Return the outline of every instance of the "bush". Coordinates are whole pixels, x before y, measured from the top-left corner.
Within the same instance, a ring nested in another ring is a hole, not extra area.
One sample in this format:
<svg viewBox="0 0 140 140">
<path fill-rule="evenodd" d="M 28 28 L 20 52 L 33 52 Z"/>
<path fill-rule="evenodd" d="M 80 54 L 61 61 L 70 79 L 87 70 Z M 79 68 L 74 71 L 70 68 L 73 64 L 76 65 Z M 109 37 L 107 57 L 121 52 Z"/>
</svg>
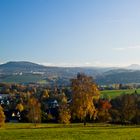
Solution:
<svg viewBox="0 0 140 140">
<path fill-rule="evenodd" d="M 5 121 L 5 115 L 3 111 L 3 109 L 0 105 L 0 127 L 2 127 L 4 125 Z"/>
</svg>

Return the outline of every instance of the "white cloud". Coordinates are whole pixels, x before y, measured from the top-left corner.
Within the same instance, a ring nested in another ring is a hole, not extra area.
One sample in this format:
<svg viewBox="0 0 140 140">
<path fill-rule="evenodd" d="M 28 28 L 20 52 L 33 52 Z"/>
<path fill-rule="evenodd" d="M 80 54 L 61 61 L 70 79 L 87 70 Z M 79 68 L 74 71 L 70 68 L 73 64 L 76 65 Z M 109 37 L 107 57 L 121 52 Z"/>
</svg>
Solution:
<svg viewBox="0 0 140 140">
<path fill-rule="evenodd" d="M 54 66 L 59 67 L 121 67 L 119 68 L 128 66 L 132 64 L 133 64 L 137 63 L 135 64 L 140 64 L 139 61 L 131 61 L 127 62 L 123 63 L 125 62 L 117 63 L 112 63 L 97 61 L 91 61 L 93 62 L 78 63 L 45 63 L 47 62 L 41 63 L 37 63 L 45 66 L 52 66 L 56 67 Z"/>
<path fill-rule="evenodd" d="M 135 46 L 122 47 L 114 48 L 112 49 L 116 51 L 120 51 L 133 50 L 140 49 L 140 45 L 137 45 Z"/>
<path fill-rule="evenodd" d="M 47 62 L 39 63 L 39 64 L 47 66 L 51 66 L 64 67 L 108 67 L 121 66 L 118 64 L 114 65 L 116 64 L 107 63 L 99 61 L 91 61 L 93 62 L 77 63 L 79 62 L 75 63 L 77 62 L 73 63 L 63 63 L 65 62 L 61 63 L 45 63 Z"/>
<path fill-rule="evenodd" d="M 87 62 L 83 64 L 81 63 L 64 63 L 66 62 L 58 63 L 48 63 L 44 62 L 39 64 L 42 64 L 40 65 L 51 66 L 64 67 L 77 67 L 90 65 L 91 64 Z"/>
<path fill-rule="evenodd" d="M 90 66 L 88 65 L 93 65 L 89 62 L 86 62 L 85 65 Z"/>
<path fill-rule="evenodd" d="M 138 46 L 132 46 L 126 48 L 130 49 L 140 49 L 140 45 L 136 45 Z"/>
<path fill-rule="evenodd" d="M 44 63 L 39 63 L 40 65 L 49 66 L 54 66 L 54 64 L 52 63 L 42 62 Z"/>
<path fill-rule="evenodd" d="M 119 48 L 113 48 L 113 50 L 118 51 L 124 51 L 126 49 L 122 47 L 117 47 Z"/>
</svg>

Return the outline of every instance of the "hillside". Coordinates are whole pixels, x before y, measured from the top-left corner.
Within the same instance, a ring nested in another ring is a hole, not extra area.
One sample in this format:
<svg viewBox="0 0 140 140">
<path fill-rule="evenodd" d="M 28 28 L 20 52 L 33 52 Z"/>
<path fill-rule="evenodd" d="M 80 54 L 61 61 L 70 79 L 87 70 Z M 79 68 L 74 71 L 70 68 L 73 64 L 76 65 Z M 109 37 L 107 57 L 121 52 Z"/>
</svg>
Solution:
<svg viewBox="0 0 140 140">
<path fill-rule="evenodd" d="M 103 73 L 103 75 L 100 75 L 96 77 L 96 79 L 97 83 L 102 84 L 109 84 L 120 83 L 124 84 L 131 83 L 140 83 L 140 71 L 138 70 L 132 70 L 120 69 L 116 69 L 118 70 L 113 70 Z"/>
<path fill-rule="evenodd" d="M 45 80 L 47 83 L 51 83 L 51 84 L 56 82 L 58 84 L 67 83 L 65 84 L 69 83 L 69 80 L 75 76 L 76 76 L 77 73 L 84 73 L 91 76 L 95 77 L 103 72 L 107 71 L 108 69 L 92 67 L 86 68 L 88 67 L 51 67 L 40 65 L 34 63 L 21 61 L 19 62 L 9 62 L 5 64 L 0 65 L 0 82 L 16 82 L 21 83 L 34 82 L 42 81 L 41 82 Z"/>
<path fill-rule="evenodd" d="M 50 67 L 37 64 L 29 62 L 21 61 L 19 62 L 10 62 L 0 65 L 0 82 L 10 82 L 21 83 L 38 82 L 42 83 L 51 84 L 65 85 L 69 84 L 69 80 L 75 76 L 76 76 L 77 73 L 84 73 L 93 77 L 95 77 L 94 78 L 98 84 L 104 84 L 123 83 L 140 83 L 140 70 L 135 70 L 134 67 L 136 68 L 136 65 L 132 65 L 130 70 L 130 66 L 127 68 L 116 68 L 110 67 L 112 68 L 92 67 Z"/>
<path fill-rule="evenodd" d="M 11 73 L 16 73 L 20 72 L 29 73 L 33 71 L 45 71 L 46 69 L 46 67 L 44 66 L 29 62 L 22 61 L 20 62 L 10 62 L 0 65 L 0 69 L 1 73 L 6 73 L 6 74 L 8 73 L 13 74 Z"/>
</svg>

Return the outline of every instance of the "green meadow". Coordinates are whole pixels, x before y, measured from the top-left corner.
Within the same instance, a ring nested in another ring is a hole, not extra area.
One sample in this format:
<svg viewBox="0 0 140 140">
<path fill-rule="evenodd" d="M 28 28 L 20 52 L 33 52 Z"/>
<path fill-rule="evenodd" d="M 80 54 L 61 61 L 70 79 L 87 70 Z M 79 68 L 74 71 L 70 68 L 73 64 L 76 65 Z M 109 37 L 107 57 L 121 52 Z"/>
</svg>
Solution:
<svg viewBox="0 0 140 140">
<path fill-rule="evenodd" d="M 102 124 L 89 124 L 85 127 L 84 128 L 83 124 L 72 124 L 68 125 L 56 124 L 42 124 L 35 127 L 33 124 L 29 124 L 9 123 L 5 125 L 5 127 L 0 129 L 0 140 L 139 140 L 140 138 L 140 127 L 138 126 L 125 126 Z"/>
<path fill-rule="evenodd" d="M 114 98 L 123 94 L 130 94 L 135 93 L 135 90 L 133 89 L 128 89 L 126 90 L 107 90 L 101 91 L 101 97 L 110 98 Z M 136 90 L 139 95 L 140 93 L 140 89 L 138 89 Z"/>
</svg>

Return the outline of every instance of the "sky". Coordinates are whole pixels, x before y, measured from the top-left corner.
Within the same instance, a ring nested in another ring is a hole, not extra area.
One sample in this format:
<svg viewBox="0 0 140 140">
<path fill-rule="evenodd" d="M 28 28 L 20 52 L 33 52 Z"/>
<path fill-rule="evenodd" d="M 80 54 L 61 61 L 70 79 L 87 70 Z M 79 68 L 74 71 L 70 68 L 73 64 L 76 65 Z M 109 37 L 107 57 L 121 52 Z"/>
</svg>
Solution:
<svg viewBox="0 0 140 140">
<path fill-rule="evenodd" d="M 29 61 L 37 63 L 46 65 L 69 66 L 124 66 L 132 64 L 140 64 L 140 0 L 0 0 L 0 63 L 4 63 L 10 61 Z"/>
</svg>

